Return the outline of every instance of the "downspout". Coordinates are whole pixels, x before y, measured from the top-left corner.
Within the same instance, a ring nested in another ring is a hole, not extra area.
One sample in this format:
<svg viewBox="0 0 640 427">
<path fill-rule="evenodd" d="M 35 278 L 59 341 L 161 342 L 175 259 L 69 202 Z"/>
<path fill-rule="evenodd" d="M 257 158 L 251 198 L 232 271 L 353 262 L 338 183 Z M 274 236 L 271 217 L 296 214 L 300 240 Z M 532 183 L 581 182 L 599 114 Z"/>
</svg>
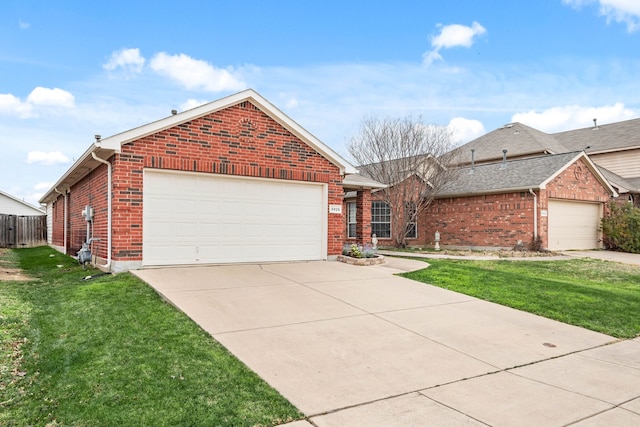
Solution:
<svg viewBox="0 0 640 427">
<path fill-rule="evenodd" d="M 63 249 L 66 256 L 67 253 L 67 229 L 68 207 L 68 198 L 66 192 L 64 193 L 60 192 L 55 186 L 54 191 L 59 194 L 64 196 L 64 204 L 63 227 Z"/>
<path fill-rule="evenodd" d="M 538 228 L 537 207 L 537 196 L 535 192 L 530 187 L 529 192 L 533 195 L 534 199 L 534 241 L 537 239 L 538 235 Z"/>
<path fill-rule="evenodd" d="M 104 265 L 99 265 L 109 271 L 110 271 L 111 267 L 112 257 L 112 167 L 111 163 L 99 157 L 92 151 L 91 153 L 94 160 L 107 165 L 108 170 L 107 174 L 108 200 L 107 199 L 108 204 L 107 209 L 108 216 L 107 221 L 107 263 Z"/>
</svg>

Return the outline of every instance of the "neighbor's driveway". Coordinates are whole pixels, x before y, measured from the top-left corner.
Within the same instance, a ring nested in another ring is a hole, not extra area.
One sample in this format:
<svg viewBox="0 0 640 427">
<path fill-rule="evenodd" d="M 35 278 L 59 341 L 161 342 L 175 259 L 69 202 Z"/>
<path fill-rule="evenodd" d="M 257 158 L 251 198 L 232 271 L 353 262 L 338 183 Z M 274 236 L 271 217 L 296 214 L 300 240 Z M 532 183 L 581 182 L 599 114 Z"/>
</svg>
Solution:
<svg viewBox="0 0 640 427">
<path fill-rule="evenodd" d="M 334 262 L 322 262 L 153 269 L 134 272 L 205 329 L 307 415 L 317 426 L 472 425 L 565 425 L 585 420 L 575 425 L 640 425 L 640 338 L 603 346 L 616 340 L 610 337 L 392 275 L 397 272 L 423 266 L 416 261 L 393 259 L 386 266 L 360 267 Z M 293 426 L 311 426 L 307 421 L 298 421 Z"/>
</svg>

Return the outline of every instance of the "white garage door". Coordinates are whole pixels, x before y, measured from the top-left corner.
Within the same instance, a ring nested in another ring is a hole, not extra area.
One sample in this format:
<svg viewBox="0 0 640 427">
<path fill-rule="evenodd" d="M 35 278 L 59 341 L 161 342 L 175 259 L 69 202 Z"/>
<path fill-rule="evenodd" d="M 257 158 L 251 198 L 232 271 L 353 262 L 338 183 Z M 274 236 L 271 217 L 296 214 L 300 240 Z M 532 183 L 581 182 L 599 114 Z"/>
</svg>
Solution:
<svg viewBox="0 0 640 427">
<path fill-rule="evenodd" d="M 197 173 L 179 173 L 163 171 L 145 170 L 143 204 L 143 262 L 144 266 L 213 263 L 260 262 L 326 259 L 327 223 L 327 185 L 277 180 L 245 178 Z"/>
<path fill-rule="evenodd" d="M 601 204 L 595 203 L 589 203 L 560 200 L 549 200 L 548 221 L 549 250 L 592 249 L 601 247 L 599 227 L 602 214 L 602 209 Z"/>
</svg>

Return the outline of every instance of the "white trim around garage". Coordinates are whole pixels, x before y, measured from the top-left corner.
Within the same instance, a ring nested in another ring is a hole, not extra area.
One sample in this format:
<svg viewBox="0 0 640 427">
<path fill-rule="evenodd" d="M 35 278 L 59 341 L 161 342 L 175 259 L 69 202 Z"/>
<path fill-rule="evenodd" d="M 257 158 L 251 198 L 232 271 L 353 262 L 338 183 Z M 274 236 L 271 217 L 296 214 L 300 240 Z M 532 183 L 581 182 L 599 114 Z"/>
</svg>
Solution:
<svg viewBox="0 0 640 427">
<path fill-rule="evenodd" d="M 586 202 L 562 199 L 549 199 L 548 210 L 548 250 L 575 250 L 594 249 L 602 247 L 600 226 L 600 222 L 603 214 L 603 203 Z"/>
<path fill-rule="evenodd" d="M 145 169 L 143 193 L 143 266 L 209 264 L 242 263 L 320 260 L 327 259 L 328 195 L 328 184 L 214 174 Z"/>
</svg>

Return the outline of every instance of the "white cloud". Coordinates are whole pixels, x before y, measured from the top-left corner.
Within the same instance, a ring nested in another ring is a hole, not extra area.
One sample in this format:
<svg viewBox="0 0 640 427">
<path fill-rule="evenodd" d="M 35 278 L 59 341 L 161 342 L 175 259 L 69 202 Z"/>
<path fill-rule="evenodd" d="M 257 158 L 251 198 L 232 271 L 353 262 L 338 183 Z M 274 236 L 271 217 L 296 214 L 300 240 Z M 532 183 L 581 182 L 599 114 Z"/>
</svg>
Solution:
<svg viewBox="0 0 640 427">
<path fill-rule="evenodd" d="M 578 9 L 587 4 L 593 3 L 597 0 L 562 0 L 562 3 L 570 6 L 574 8 Z"/>
<path fill-rule="evenodd" d="M 21 30 L 25 30 L 30 28 L 31 26 L 31 24 L 27 22 L 25 22 L 21 20 L 19 20 L 19 27 Z"/>
<path fill-rule="evenodd" d="M 188 99 L 187 101 L 179 105 L 180 111 L 184 111 L 192 109 L 204 104 L 205 104 L 211 101 L 204 100 L 194 99 Z"/>
<path fill-rule="evenodd" d="M 455 145 L 460 145 L 468 142 L 480 136 L 484 135 L 486 131 L 482 123 L 478 120 L 468 119 L 461 117 L 454 117 L 449 123 L 447 127 L 452 136 L 452 143 Z"/>
<path fill-rule="evenodd" d="M 433 49 L 427 52 L 423 55 L 423 60 L 426 65 L 429 65 L 436 60 L 442 60 L 440 53 L 440 49 L 448 49 L 454 47 L 464 47 L 468 48 L 472 46 L 477 37 L 486 33 L 486 29 L 477 22 L 473 22 L 470 27 L 458 24 L 447 25 L 437 24 L 440 29 L 440 33 L 431 38 L 431 45 Z"/>
<path fill-rule="evenodd" d="M 124 49 L 112 52 L 111 56 L 108 61 L 108 62 L 103 65 L 104 70 L 113 71 L 119 68 L 130 73 L 140 73 L 145 63 L 146 59 L 140 55 L 140 50 L 137 48 L 130 48 L 128 49 Z"/>
<path fill-rule="evenodd" d="M 75 98 L 70 92 L 57 88 L 49 89 L 51 88 L 37 87 L 27 96 L 27 102 L 34 105 L 49 106 L 57 106 L 69 108 L 73 107 L 75 102 Z"/>
<path fill-rule="evenodd" d="M 608 22 L 613 21 L 625 23 L 629 32 L 633 32 L 640 29 L 640 3 L 636 0 L 600 0 L 600 14 L 606 17 Z"/>
<path fill-rule="evenodd" d="M 51 187 L 54 183 L 52 182 L 39 182 L 35 184 L 33 188 L 38 191 L 42 191 L 50 189 Z"/>
<path fill-rule="evenodd" d="M 23 102 L 17 97 L 11 94 L 0 94 L 0 113 L 3 113 L 12 115 L 16 115 L 22 118 L 30 117 L 32 114 L 32 105 Z"/>
<path fill-rule="evenodd" d="M 618 102 L 613 105 L 609 105 L 598 107 L 586 107 L 575 105 L 550 108 L 540 112 L 532 111 L 512 115 L 512 122 L 519 122 L 543 131 L 549 133 L 553 133 L 568 130 L 588 127 L 593 125 L 593 119 L 596 118 L 598 125 L 632 119 L 640 116 L 640 110 L 636 110 L 628 108 L 622 103 Z"/>
<path fill-rule="evenodd" d="M 192 58 L 185 54 L 173 55 L 168 55 L 162 51 L 154 56 L 150 64 L 151 68 L 156 72 L 177 81 L 189 90 L 203 90 L 211 92 L 217 92 L 229 90 L 240 90 L 245 88 L 246 84 L 237 77 L 233 75 L 233 70 L 218 68 L 210 64 L 205 61 Z"/>
<path fill-rule="evenodd" d="M 0 114 L 4 114 L 17 116 L 21 118 L 30 118 L 38 116 L 35 107 L 62 107 L 69 108 L 73 107 L 75 103 L 75 99 L 73 95 L 67 91 L 57 88 L 52 88 L 36 87 L 28 96 L 25 102 L 12 94 L 0 94 Z"/>
<path fill-rule="evenodd" d="M 640 2 L 637 0 L 562 0 L 563 3 L 578 9 L 586 5 L 596 3 L 600 6 L 599 11 L 600 15 L 606 17 L 608 24 L 612 21 L 623 23 L 627 25 L 628 32 L 634 32 L 640 30 Z"/>
<path fill-rule="evenodd" d="M 28 153 L 26 162 L 29 164 L 53 165 L 70 163 L 70 159 L 60 152 L 58 151 L 47 152 L 39 151 L 32 151 Z"/>
</svg>

